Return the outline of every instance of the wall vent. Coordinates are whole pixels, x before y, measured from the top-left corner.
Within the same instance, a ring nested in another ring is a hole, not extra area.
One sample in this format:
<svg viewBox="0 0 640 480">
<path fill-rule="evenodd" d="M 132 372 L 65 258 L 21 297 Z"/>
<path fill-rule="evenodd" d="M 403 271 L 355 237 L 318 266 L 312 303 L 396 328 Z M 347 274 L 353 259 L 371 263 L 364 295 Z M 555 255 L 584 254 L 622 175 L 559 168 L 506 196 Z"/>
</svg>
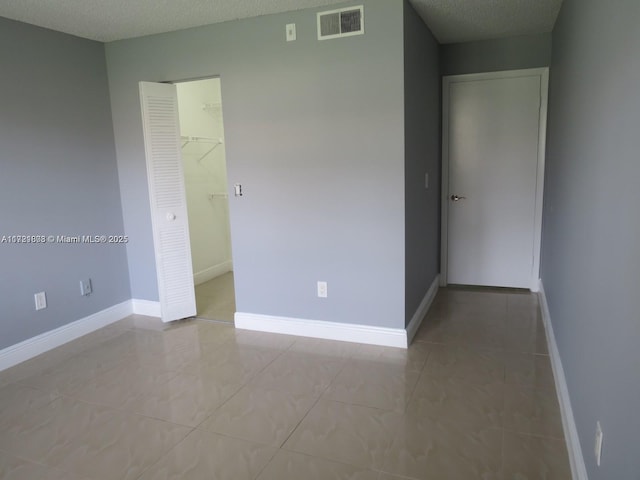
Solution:
<svg viewBox="0 0 640 480">
<path fill-rule="evenodd" d="M 318 36 L 318 40 L 323 40 L 349 36 L 364 34 L 364 10 L 363 6 L 355 6 L 335 10 L 320 12 L 317 14 Z"/>
</svg>

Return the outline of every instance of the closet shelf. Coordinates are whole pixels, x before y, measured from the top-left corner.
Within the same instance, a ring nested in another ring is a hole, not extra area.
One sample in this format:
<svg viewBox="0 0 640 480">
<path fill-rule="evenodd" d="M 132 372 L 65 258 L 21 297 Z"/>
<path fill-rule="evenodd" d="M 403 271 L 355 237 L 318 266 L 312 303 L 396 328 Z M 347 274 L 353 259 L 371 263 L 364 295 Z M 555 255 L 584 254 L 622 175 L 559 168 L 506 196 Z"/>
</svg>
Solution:
<svg viewBox="0 0 640 480">
<path fill-rule="evenodd" d="M 199 162 L 212 152 L 214 149 L 223 144 L 223 139 L 221 138 L 202 137 L 194 136 L 181 136 L 182 148 L 186 147 L 188 144 L 193 143 L 207 144 L 212 145 L 204 154 L 197 159 L 197 162 Z"/>
<path fill-rule="evenodd" d="M 209 193 L 208 196 L 209 200 L 213 200 L 217 198 L 221 198 L 226 199 L 228 198 L 228 194 L 226 193 Z"/>
</svg>

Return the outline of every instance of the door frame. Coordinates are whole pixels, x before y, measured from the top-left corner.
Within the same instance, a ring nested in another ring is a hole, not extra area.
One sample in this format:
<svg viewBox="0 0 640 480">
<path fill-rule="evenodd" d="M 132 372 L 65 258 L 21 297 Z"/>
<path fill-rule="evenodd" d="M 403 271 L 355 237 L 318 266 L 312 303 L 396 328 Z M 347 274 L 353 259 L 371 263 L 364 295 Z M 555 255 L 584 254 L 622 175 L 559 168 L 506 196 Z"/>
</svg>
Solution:
<svg viewBox="0 0 640 480">
<path fill-rule="evenodd" d="M 539 68 L 514 70 L 469 74 L 444 76 L 442 87 L 442 137 L 441 212 L 441 241 L 440 264 L 440 286 L 444 287 L 448 285 L 448 221 L 449 177 L 449 124 L 450 88 L 452 84 L 465 82 L 529 76 L 540 76 L 541 96 L 539 121 L 536 186 L 534 222 L 533 262 L 531 276 L 530 289 L 533 293 L 539 291 L 539 277 L 541 246 L 542 220 L 547 120 L 549 67 Z"/>
</svg>

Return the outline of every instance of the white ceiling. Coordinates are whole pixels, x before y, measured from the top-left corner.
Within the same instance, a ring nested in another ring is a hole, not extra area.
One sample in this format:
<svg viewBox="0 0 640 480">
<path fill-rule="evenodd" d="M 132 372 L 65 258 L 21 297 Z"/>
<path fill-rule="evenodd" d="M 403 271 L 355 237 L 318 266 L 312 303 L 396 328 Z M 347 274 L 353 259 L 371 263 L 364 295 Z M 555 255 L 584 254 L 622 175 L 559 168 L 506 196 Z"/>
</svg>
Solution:
<svg viewBox="0 0 640 480">
<path fill-rule="evenodd" d="M 0 16 L 103 42 L 135 37 L 237 19 L 333 4 L 337 0 L 1 0 L 0 5 Z M 562 0 L 410 0 L 432 31 L 440 43 L 462 42 L 515 35 L 548 32 L 552 30 Z"/>
<path fill-rule="evenodd" d="M 409 0 L 424 20 L 440 43 L 453 43 L 538 33 L 551 32 L 559 12 L 562 0 Z"/>
</svg>

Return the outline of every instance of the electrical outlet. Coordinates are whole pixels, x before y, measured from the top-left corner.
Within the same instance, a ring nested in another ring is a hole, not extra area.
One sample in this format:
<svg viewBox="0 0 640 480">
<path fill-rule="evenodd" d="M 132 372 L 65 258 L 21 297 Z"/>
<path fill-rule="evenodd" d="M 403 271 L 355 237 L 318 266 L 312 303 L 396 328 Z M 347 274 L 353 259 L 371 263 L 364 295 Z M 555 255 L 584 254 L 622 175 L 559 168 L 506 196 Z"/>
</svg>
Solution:
<svg viewBox="0 0 640 480">
<path fill-rule="evenodd" d="M 594 450 L 596 461 L 597 466 L 600 466 L 601 462 L 601 457 L 603 438 L 603 432 L 599 421 L 597 421 L 596 428 L 595 442 L 595 446 Z"/>
<path fill-rule="evenodd" d="M 82 296 L 87 296 L 91 294 L 92 292 L 92 288 L 91 279 L 89 278 L 90 279 L 81 280 L 80 283 L 80 291 Z"/>
<path fill-rule="evenodd" d="M 46 308 L 47 307 L 46 294 L 45 292 L 41 292 L 34 294 L 35 304 L 36 311 L 37 310 L 41 310 Z"/>
<path fill-rule="evenodd" d="M 327 286 L 327 282 L 322 281 L 318 281 L 317 284 L 317 296 L 321 298 L 327 298 L 328 294 Z"/>
</svg>

